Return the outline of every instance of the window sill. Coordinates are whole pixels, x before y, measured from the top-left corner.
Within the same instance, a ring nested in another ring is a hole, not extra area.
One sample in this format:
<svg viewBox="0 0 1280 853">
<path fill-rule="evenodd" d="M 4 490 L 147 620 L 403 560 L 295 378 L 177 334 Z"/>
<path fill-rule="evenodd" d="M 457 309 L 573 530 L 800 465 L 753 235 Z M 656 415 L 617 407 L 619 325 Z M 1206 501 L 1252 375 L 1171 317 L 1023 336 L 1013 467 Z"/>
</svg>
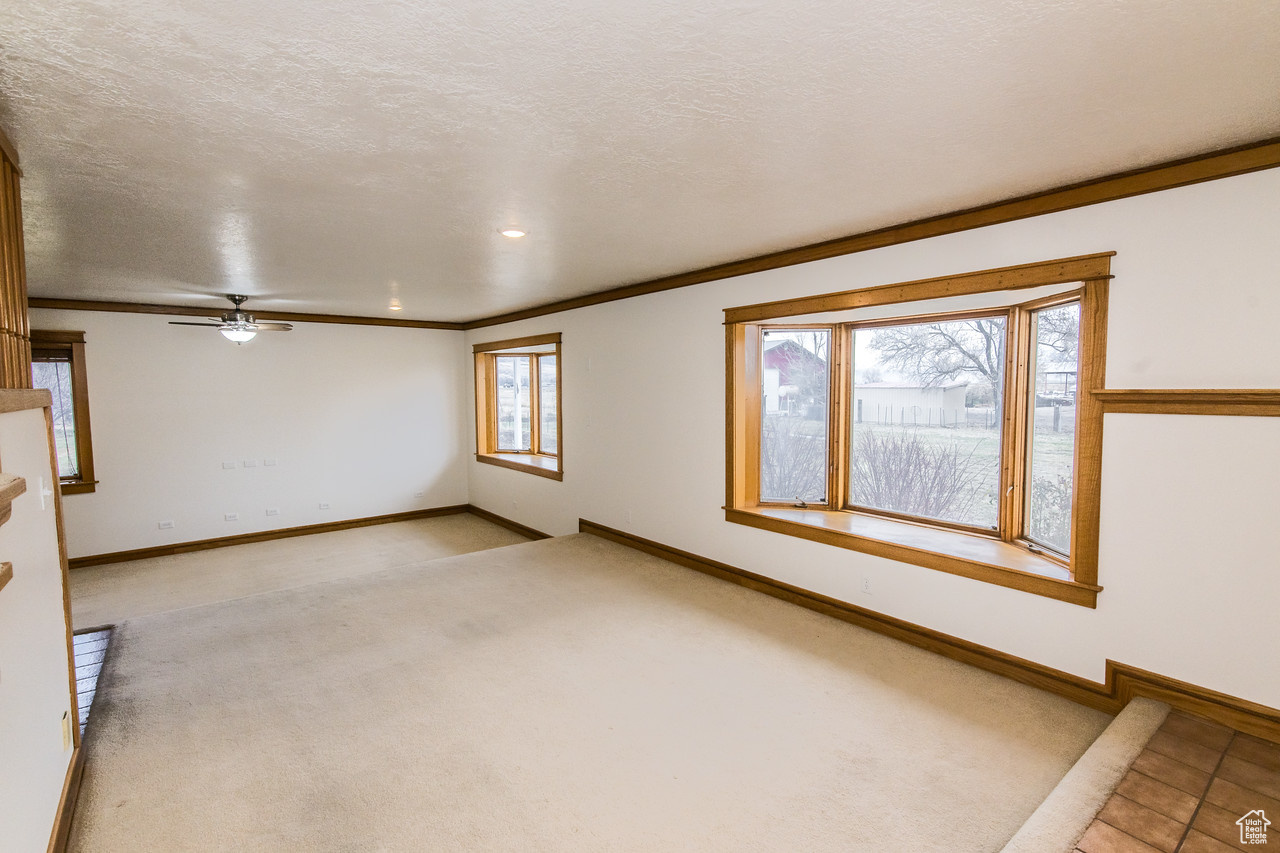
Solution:
<svg viewBox="0 0 1280 853">
<path fill-rule="evenodd" d="M 775 507 L 725 508 L 727 521 L 785 534 L 958 575 L 1095 609 L 1100 588 L 1071 581 L 1069 570 L 1057 562 L 1006 542 L 977 535 L 855 512 L 798 509 Z"/>
<path fill-rule="evenodd" d="M 79 481 L 77 482 L 65 482 L 60 484 L 60 490 L 62 495 L 89 493 L 93 493 L 96 489 L 97 481 Z"/>
<path fill-rule="evenodd" d="M 562 482 L 563 474 L 559 467 L 559 461 L 558 457 L 529 454 L 502 453 L 484 454 L 477 453 L 476 458 L 479 462 L 517 470 L 556 480 Z"/>
</svg>

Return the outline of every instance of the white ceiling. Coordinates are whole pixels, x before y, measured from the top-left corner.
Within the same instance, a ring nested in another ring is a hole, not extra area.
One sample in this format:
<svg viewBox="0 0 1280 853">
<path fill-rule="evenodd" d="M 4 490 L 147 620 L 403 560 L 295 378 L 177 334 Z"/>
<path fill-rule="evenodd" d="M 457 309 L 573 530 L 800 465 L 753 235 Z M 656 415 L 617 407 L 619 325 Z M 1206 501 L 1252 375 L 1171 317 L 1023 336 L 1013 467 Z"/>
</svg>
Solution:
<svg viewBox="0 0 1280 853">
<path fill-rule="evenodd" d="M 225 0 L 8 0 L 0 24 L 0 122 L 21 154 L 29 289 L 36 296 L 223 306 L 207 296 L 233 291 L 253 294 L 249 308 L 384 316 L 395 287 L 411 319 L 467 320 L 836 237 L 1280 134 L 1280 3 L 1270 0 L 707 0 L 382 0 L 378 2 Z M 530 232 L 518 242 L 497 233 L 513 223 Z"/>
</svg>

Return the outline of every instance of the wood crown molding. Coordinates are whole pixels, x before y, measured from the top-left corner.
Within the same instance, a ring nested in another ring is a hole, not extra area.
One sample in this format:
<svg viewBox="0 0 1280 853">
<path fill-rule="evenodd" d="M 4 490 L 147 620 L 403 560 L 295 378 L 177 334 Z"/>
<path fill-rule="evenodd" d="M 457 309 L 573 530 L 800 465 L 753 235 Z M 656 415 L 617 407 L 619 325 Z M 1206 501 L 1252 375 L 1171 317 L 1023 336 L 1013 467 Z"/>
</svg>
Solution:
<svg viewBox="0 0 1280 853">
<path fill-rule="evenodd" d="M 1280 742 L 1280 710 L 1107 659 L 1104 684 L 1063 671 L 758 574 L 580 518 L 579 530 L 867 629 L 947 657 L 1056 694 L 1087 706 L 1115 715 L 1135 696 L 1149 697 L 1264 739 Z"/>
<path fill-rule="evenodd" d="M 1093 396 L 1102 405 L 1104 414 L 1159 414 L 1249 416 L 1280 416 L 1280 389 L 1105 389 L 1092 392 Z"/>
<path fill-rule="evenodd" d="M 646 281 L 464 323 L 467 331 L 643 295 L 890 246 L 1159 191 L 1280 166 L 1280 137 L 1098 178 L 1016 198 L 822 242 Z"/>
<path fill-rule="evenodd" d="M 223 309 L 217 306 L 208 308 L 141 303 L 34 297 L 28 297 L 28 307 L 33 309 L 68 310 L 198 317 L 222 313 Z M 249 310 L 255 318 L 263 320 L 291 322 L 381 326 L 460 331 L 464 329 L 463 323 L 342 315 Z"/>
<path fill-rule="evenodd" d="M 1272 168 L 1280 166 L 1280 138 L 1273 138 L 1089 180 L 1019 197 L 843 237 L 626 285 L 581 296 L 464 322 L 422 321 L 337 315 L 251 312 L 266 320 L 339 323 L 469 331 L 655 293 L 939 236 Z M 30 308 L 37 308 L 199 316 L 206 313 L 203 309 L 153 304 L 33 297 L 28 300 Z"/>
</svg>

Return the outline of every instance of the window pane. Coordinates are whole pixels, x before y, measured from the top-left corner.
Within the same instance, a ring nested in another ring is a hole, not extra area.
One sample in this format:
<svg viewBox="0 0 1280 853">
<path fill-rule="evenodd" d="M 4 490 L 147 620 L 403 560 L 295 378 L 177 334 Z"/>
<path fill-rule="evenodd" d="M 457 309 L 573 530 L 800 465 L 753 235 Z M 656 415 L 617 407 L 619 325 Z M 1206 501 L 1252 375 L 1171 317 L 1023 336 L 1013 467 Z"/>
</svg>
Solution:
<svg viewBox="0 0 1280 853">
<path fill-rule="evenodd" d="M 555 355 L 546 355 L 538 357 L 539 371 L 539 415 L 541 420 L 540 427 L 540 452 L 550 455 L 558 454 L 557 415 L 557 396 L 556 392 L 557 380 L 557 359 Z"/>
<path fill-rule="evenodd" d="M 498 450 L 503 451 L 529 451 L 531 438 L 529 372 L 529 356 L 505 356 L 496 358 L 497 407 L 498 415 Z"/>
<path fill-rule="evenodd" d="M 854 377 L 849 416 L 851 437 L 849 482 L 849 505 L 985 528 L 997 527 L 1006 330 L 1005 316 L 855 330 Z"/>
<path fill-rule="evenodd" d="M 67 361 L 41 361 L 32 363 L 33 387 L 47 389 L 52 393 L 52 416 L 60 479 L 79 479 L 79 470 L 71 379 L 71 364 Z"/>
<path fill-rule="evenodd" d="M 765 329 L 762 335 L 762 393 L 760 470 L 760 499 L 766 501 L 825 503 L 827 480 L 829 367 L 831 335 L 829 330 Z"/>
<path fill-rule="evenodd" d="M 1070 544 L 1080 312 L 1079 302 L 1038 311 L 1033 314 L 1032 332 L 1035 343 L 1030 409 L 1033 415 L 1029 439 L 1027 516 L 1025 528 L 1029 538 L 1064 555 L 1069 555 Z"/>
</svg>

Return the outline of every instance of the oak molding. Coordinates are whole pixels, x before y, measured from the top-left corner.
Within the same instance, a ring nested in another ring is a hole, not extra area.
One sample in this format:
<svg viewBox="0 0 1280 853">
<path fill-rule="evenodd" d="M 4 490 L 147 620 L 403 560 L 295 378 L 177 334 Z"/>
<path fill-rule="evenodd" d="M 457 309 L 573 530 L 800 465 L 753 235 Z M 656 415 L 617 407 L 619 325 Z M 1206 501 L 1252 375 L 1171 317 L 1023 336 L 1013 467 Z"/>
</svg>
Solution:
<svg viewBox="0 0 1280 853">
<path fill-rule="evenodd" d="M 476 516 L 525 536 L 533 540 L 539 540 L 552 538 L 549 534 L 524 525 L 489 511 L 469 504 L 467 511 Z"/>
<path fill-rule="evenodd" d="M 212 549 L 334 531 L 469 512 L 469 505 L 463 504 L 395 513 L 257 532 L 136 549 L 70 558 L 67 563 L 72 570 L 94 566 Z"/>
<path fill-rule="evenodd" d="M 83 777 L 85 761 L 83 746 L 76 746 L 68 767 L 47 849 L 48 853 L 65 853 L 69 840 L 71 827 Z"/>
<path fill-rule="evenodd" d="M 432 508 L 266 531 L 138 549 L 72 558 L 67 561 L 71 570 L 94 566 L 226 547 L 375 525 L 457 514 L 469 513 L 534 539 L 549 538 L 549 535 L 469 504 Z"/>
<path fill-rule="evenodd" d="M 1280 389 L 1103 389 L 1092 392 L 1094 397 L 1102 406 L 1104 414 L 1156 414 L 1246 416 L 1280 416 Z"/>
<path fill-rule="evenodd" d="M 829 240 L 630 284 L 488 317 L 461 322 L 402 320 L 335 315 L 252 312 L 263 319 L 397 326 L 468 331 L 650 294 L 924 239 L 1248 173 L 1280 166 L 1280 137 L 1264 140 L 1105 176 L 1036 193 Z M 37 297 L 28 299 L 29 307 L 199 316 L 205 311 L 182 306 Z"/>
<path fill-rule="evenodd" d="M 11 562 L 0 562 L 0 590 L 3 590 L 6 585 L 13 579 L 13 570 Z"/>
<path fill-rule="evenodd" d="M 0 152 L 6 157 L 20 178 L 23 174 L 21 169 L 17 150 L 10 140 L 2 127 L 0 127 Z"/>
<path fill-rule="evenodd" d="M 52 406 L 51 392 L 45 389 L 0 389 L 0 414 L 33 409 L 47 408 Z"/>
<path fill-rule="evenodd" d="M 29 297 L 27 301 L 29 309 L 70 310 L 194 317 L 206 317 L 211 314 L 220 314 L 225 308 L 215 306 L 210 308 L 158 304 L 57 298 Z M 274 321 L 398 327 L 461 331 L 465 324 L 452 322 L 313 313 L 285 312 L 249 309 L 250 313 L 257 319 Z"/>
<path fill-rule="evenodd" d="M 1267 740 L 1280 742 L 1280 710 L 1107 659 L 1104 684 L 837 599 L 580 518 L 579 530 L 806 608 L 1046 691 L 1110 714 L 1117 714 L 1133 697 L 1142 696 L 1163 701 L 1175 707 Z"/>
<path fill-rule="evenodd" d="M 860 252 L 1096 204 L 1280 166 L 1280 137 L 1105 176 L 1007 200 L 816 243 L 623 286 L 464 323 L 467 331 L 673 289 Z"/>
<path fill-rule="evenodd" d="M 477 462 L 527 473 L 558 481 L 563 481 L 563 471 L 547 468 L 537 464 L 524 462 L 517 459 L 509 458 L 518 454 L 510 454 L 502 455 L 481 453 L 477 452 L 474 455 Z M 533 458 L 537 458 L 530 454 L 521 454 Z"/>
<path fill-rule="evenodd" d="M 726 521 L 860 552 L 1046 597 L 1089 608 L 1096 608 L 1100 586 L 1067 580 L 972 557 L 957 556 L 949 552 L 898 542 L 888 538 L 871 537 L 779 518 L 769 512 L 754 508 L 726 508 L 724 512 Z M 1027 562 L 1040 561 L 1051 563 L 1048 559 L 1022 552 L 1013 545 L 995 540 L 990 543 L 992 547 L 1018 554 Z M 957 538 L 968 534 L 955 532 Z"/>
<path fill-rule="evenodd" d="M 726 324 L 749 323 L 803 315 L 843 311 L 952 297 L 1040 287 L 1049 285 L 1110 279 L 1110 262 L 1116 251 L 1086 255 L 855 289 L 723 309 Z"/>
</svg>

